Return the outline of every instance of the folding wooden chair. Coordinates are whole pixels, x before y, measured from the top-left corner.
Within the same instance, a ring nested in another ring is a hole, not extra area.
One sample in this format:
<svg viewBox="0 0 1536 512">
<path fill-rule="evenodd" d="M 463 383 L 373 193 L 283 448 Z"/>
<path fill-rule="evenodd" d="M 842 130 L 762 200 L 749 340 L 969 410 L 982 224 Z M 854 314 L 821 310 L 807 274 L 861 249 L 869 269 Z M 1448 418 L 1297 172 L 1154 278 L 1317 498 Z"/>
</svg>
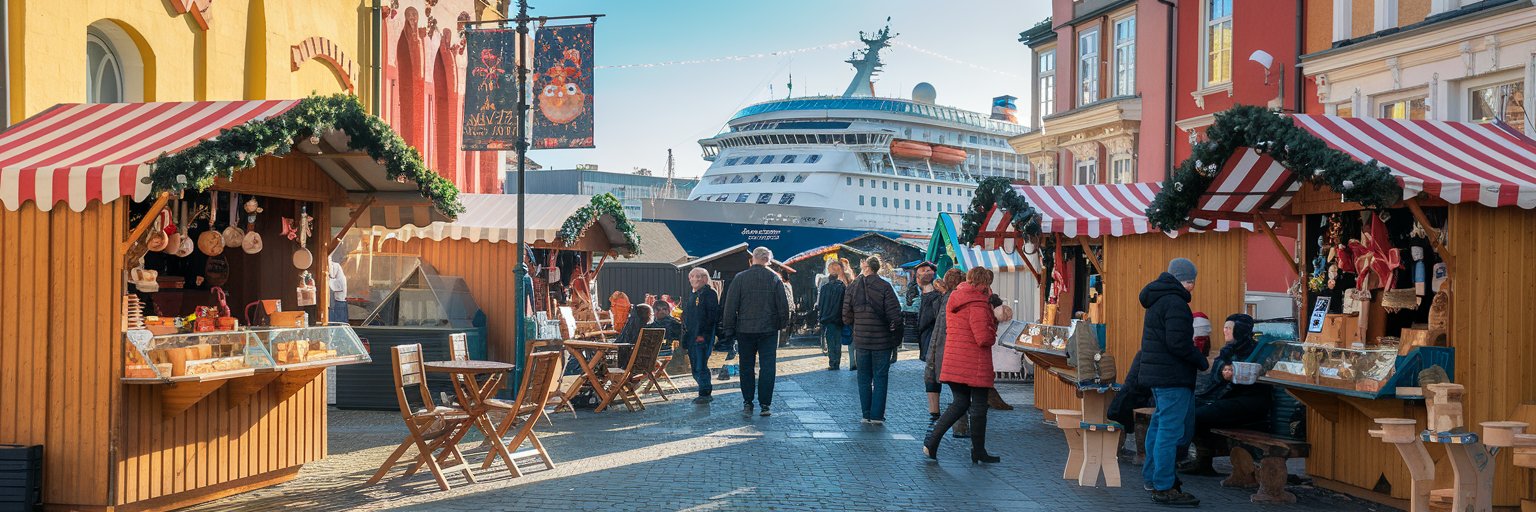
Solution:
<svg viewBox="0 0 1536 512">
<path fill-rule="evenodd" d="M 491 399 L 486 402 L 491 408 L 488 415 L 495 424 L 495 435 L 502 437 L 514 426 L 519 428 L 507 445 L 513 452 L 525 441 L 530 442 L 548 469 L 554 469 L 552 460 L 533 431 L 536 421 L 543 416 L 553 382 L 552 376 L 560 363 L 560 352 L 540 352 L 529 355 L 522 387 L 513 403 L 498 399 Z M 498 454 L 492 452 L 484 462 L 481 469 L 489 468 Z M 514 474 L 518 476 L 522 474 L 513 460 L 508 460 L 508 464 Z"/>
<path fill-rule="evenodd" d="M 453 333 L 449 335 L 450 358 L 455 361 L 469 361 L 469 356 L 467 342 L 467 333 Z"/>
<path fill-rule="evenodd" d="M 641 392 L 641 394 L 647 393 L 654 389 L 664 400 L 667 399 L 662 383 L 664 381 L 666 385 L 671 387 L 673 392 L 680 392 L 680 388 L 674 383 L 666 369 L 680 345 L 675 341 L 664 341 L 664 347 L 671 346 L 671 353 L 664 355 L 659 355 L 653 370 L 647 373 L 649 381 Z"/>
<path fill-rule="evenodd" d="M 395 389 L 401 414 L 409 433 L 403 441 L 391 454 L 367 483 L 372 485 L 380 481 L 410 448 L 414 447 L 419 452 L 404 476 L 411 476 L 422 464 L 430 468 L 442 491 L 451 489 L 444 472 L 461 471 L 469 483 L 477 483 L 470 468 L 456 444 L 470 426 L 469 417 L 462 409 L 434 405 L 426 384 L 420 344 L 394 346 L 392 355 Z M 407 395 L 409 387 L 416 387 L 424 408 L 416 409 L 410 405 Z M 439 461 L 447 462 L 451 454 L 451 465 L 443 466 Z"/>
<path fill-rule="evenodd" d="M 630 411 L 644 410 L 644 406 L 637 393 L 640 384 L 646 381 L 648 372 L 653 369 L 665 336 L 665 329 L 645 328 L 640 331 L 639 340 L 630 355 L 630 362 L 622 369 L 609 367 L 604 386 L 608 398 L 593 411 L 600 412 L 610 404 L 613 398 L 620 398 Z"/>
</svg>

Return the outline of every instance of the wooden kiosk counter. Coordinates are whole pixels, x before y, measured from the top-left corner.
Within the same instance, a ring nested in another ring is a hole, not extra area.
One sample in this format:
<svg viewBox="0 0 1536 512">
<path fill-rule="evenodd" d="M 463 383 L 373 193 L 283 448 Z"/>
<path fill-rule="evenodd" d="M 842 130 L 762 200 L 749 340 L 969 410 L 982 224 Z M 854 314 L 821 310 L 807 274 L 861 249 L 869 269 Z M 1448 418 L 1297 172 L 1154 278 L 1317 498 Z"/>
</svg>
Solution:
<svg viewBox="0 0 1536 512">
<path fill-rule="evenodd" d="M 59 105 L 0 133 L 0 320 L 0 443 L 44 445 L 43 502 L 52 507 L 93 510 L 168 509 L 291 480 L 302 465 L 327 455 L 325 367 L 368 360 L 349 326 L 327 326 L 327 274 L 332 225 L 349 229 L 366 212 L 371 219 L 424 223 L 449 219 L 461 210 L 454 187 L 424 167 L 417 152 L 347 95 L 298 100 Z"/>
<path fill-rule="evenodd" d="M 1143 212 L 1161 187 L 1156 183 L 1053 186 L 1013 185 L 1002 179 L 983 180 L 965 220 L 961 237 L 987 249 L 1001 248 L 1006 251 L 1038 252 L 1042 267 L 1038 272 L 1042 325 L 1069 326 L 1076 313 L 1083 312 L 1117 363 L 1117 382 L 1123 380 L 1140 345 L 1144 311 L 1137 298 L 1141 289 L 1165 270 L 1169 260 L 1181 256 L 1195 261 L 1201 275 L 1191 303 L 1192 310 L 1226 314 L 1242 311 L 1245 286 L 1244 256 L 1251 223 L 1221 221 L 1205 226 L 1208 231 L 1169 236 L 1150 226 Z M 1037 373 L 1034 405 L 1052 420 L 1051 410 L 1079 408 L 1078 390 L 1060 379 Z M 1069 371 L 1065 347 L 1030 346 L 1026 343 L 1018 346 L 1042 373 Z"/>
<path fill-rule="evenodd" d="M 1426 506 L 1427 491 L 1434 488 L 1434 503 L 1459 510 L 1487 510 L 1493 507 L 1536 510 L 1536 470 L 1515 466 L 1508 455 L 1483 453 L 1491 491 L 1471 500 L 1454 481 L 1446 444 L 1476 444 L 1485 424 L 1510 420 L 1536 424 L 1536 380 L 1528 377 L 1536 363 L 1536 319 L 1530 312 L 1536 300 L 1536 267 L 1530 264 L 1536 226 L 1536 141 L 1501 121 L 1474 123 L 1282 114 L 1255 107 L 1238 107 L 1216 115 L 1214 124 L 1148 210 L 1149 220 L 1164 230 L 1212 220 L 1299 220 L 1302 229 L 1300 255 L 1281 248 L 1300 274 L 1298 320 L 1303 339 L 1260 348 L 1265 372 L 1259 380 L 1283 387 L 1307 405 L 1308 472 L 1320 485 L 1404 508 L 1416 494 L 1415 511 Z M 1429 399 L 1437 407 L 1454 403 L 1454 415 L 1426 419 L 1426 391 L 1446 387 L 1419 379 L 1454 383 L 1456 397 Z M 1419 440 L 1421 434 L 1433 465 L 1411 469 L 1394 445 Z M 1378 440 L 1383 424 L 1399 434 Z"/>
</svg>

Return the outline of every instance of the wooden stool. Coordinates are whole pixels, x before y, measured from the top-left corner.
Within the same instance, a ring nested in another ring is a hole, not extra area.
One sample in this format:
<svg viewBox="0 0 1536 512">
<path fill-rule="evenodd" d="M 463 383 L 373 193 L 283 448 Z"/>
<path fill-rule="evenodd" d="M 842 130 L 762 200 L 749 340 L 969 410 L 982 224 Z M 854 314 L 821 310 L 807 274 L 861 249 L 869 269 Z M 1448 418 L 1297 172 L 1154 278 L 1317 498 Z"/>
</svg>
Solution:
<svg viewBox="0 0 1536 512">
<path fill-rule="evenodd" d="M 1083 411 L 1062 409 L 1051 409 L 1050 412 L 1057 417 L 1057 425 L 1064 433 L 1069 450 L 1068 459 L 1063 474 L 1063 479 L 1078 480 L 1083 465 L 1084 453 L 1083 433 L 1080 427 Z"/>
<path fill-rule="evenodd" d="M 1105 385 L 1079 384 L 1078 389 L 1081 395 L 1083 416 L 1079 426 L 1083 436 L 1083 466 L 1078 479 L 1079 486 L 1097 486 L 1099 474 L 1103 474 L 1106 487 L 1117 487 L 1121 485 L 1118 461 L 1116 455 L 1123 426 L 1107 419 L 1108 407 L 1119 388 L 1116 384 Z"/>
<path fill-rule="evenodd" d="M 1493 473 L 1495 465 L 1488 462 L 1492 454 L 1475 433 L 1453 431 L 1464 426 L 1462 401 L 1465 397 L 1465 388 L 1460 384 L 1436 383 L 1424 387 L 1429 428 L 1416 434 L 1417 424 L 1414 419 L 1388 418 L 1375 420 L 1382 428 L 1369 431 L 1370 435 L 1396 446 L 1409 469 L 1411 479 L 1410 512 L 1428 512 L 1449 503 L 1452 509 L 1459 511 L 1484 512 L 1491 510 Z M 1453 469 L 1453 487 L 1449 489 L 1433 489 L 1435 464 L 1425 447 L 1425 443 L 1437 443 L 1444 447 Z M 1493 436 L 1502 442 L 1504 431 Z"/>
<path fill-rule="evenodd" d="M 1155 411 L 1155 407 L 1146 407 L 1133 409 L 1135 430 L 1136 433 L 1133 440 L 1135 454 L 1132 460 L 1132 463 L 1139 466 L 1144 464 L 1146 453 L 1146 444 L 1145 440 L 1149 432 L 1150 418 Z"/>
</svg>

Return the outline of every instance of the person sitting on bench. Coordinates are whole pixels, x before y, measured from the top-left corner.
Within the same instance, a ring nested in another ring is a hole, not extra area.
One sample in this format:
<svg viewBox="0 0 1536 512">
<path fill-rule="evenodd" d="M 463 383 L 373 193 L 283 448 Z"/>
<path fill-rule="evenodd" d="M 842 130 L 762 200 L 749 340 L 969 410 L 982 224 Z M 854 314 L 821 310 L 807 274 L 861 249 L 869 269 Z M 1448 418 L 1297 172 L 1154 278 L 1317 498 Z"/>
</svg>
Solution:
<svg viewBox="0 0 1536 512">
<path fill-rule="evenodd" d="M 1233 382 L 1235 370 L 1233 362 L 1246 361 L 1258 346 L 1253 334 L 1254 318 L 1245 314 L 1234 314 L 1227 317 L 1224 328 L 1226 343 L 1197 386 L 1195 398 L 1195 411 L 1196 439 L 1207 437 L 1213 428 L 1249 428 L 1267 431 L 1272 393 L 1271 386 L 1263 384 L 1237 384 Z M 1180 469 L 1184 473 L 1216 475 L 1211 465 L 1212 452 L 1196 442 L 1197 456 L 1182 462 Z"/>
</svg>

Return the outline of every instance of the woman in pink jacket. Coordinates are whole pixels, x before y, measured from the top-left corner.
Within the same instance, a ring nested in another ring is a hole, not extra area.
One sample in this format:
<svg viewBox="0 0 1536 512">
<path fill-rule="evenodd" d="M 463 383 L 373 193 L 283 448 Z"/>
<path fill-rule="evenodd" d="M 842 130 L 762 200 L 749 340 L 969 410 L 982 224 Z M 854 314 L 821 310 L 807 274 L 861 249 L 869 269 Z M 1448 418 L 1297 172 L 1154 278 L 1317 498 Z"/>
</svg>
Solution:
<svg viewBox="0 0 1536 512">
<path fill-rule="evenodd" d="M 946 307 L 946 340 L 939 380 L 951 387 L 954 400 L 945 411 L 924 443 L 924 454 L 931 459 L 936 459 L 938 444 L 950 427 L 964 415 L 969 416 L 972 446 L 971 459 L 973 463 L 997 463 L 1001 458 L 986 453 L 985 444 L 989 392 L 994 386 L 994 372 L 990 348 L 995 344 L 998 320 L 1011 318 L 1011 311 L 1004 306 L 995 307 L 991 304 L 993 273 L 986 268 L 976 267 L 967 272 L 966 280 L 951 294 Z"/>
</svg>

